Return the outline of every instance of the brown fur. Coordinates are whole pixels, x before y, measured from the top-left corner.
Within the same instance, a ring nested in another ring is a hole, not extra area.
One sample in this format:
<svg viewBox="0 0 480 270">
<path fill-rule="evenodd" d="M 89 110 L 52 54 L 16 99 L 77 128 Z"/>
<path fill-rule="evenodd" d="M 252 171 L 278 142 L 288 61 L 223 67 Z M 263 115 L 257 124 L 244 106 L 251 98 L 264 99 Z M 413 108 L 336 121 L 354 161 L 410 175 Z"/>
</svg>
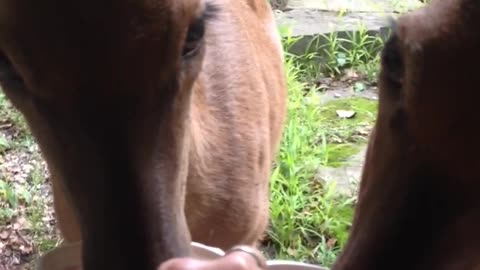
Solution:
<svg viewBox="0 0 480 270">
<path fill-rule="evenodd" d="M 268 220 L 268 192 L 270 171 L 280 140 L 286 109 L 286 89 L 282 50 L 272 13 L 266 0 L 197 0 L 119 1 L 0 0 L 0 81 L 7 96 L 26 118 L 48 164 L 54 191 L 55 208 L 61 230 L 66 241 L 83 241 L 84 270 L 105 269 L 153 269 L 163 261 L 172 257 L 188 255 L 190 240 L 226 249 L 236 244 L 254 245 L 264 233 Z M 217 8 L 216 15 L 206 21 L 205 43 L 196 56 L 184 59 L 180 56 L 189 26 L 207 7 L 207 2 Z"/>
<path fill-rule="evenodd" d="M 434 0 L 431 4 L 400 18 L 393 29 L 394 35 L 385 46 L 382 57 L 382 68 L 379 80 L 380 97 L 378 118 L 369 143 L 351 235 L 345 248 L 332 269 L 337 270 L 432 269 L 441 270 L 478 269 L 480 265 L 480 199 L 478 192 L 480 185 L 478 170 L 480 163 L 480 144 L 477 127 L 480 116 L 478 105 L 480 98 L 480 78 L 477 66 L 480 61 L 480 2 L 476 0 Z"/>
</svg>

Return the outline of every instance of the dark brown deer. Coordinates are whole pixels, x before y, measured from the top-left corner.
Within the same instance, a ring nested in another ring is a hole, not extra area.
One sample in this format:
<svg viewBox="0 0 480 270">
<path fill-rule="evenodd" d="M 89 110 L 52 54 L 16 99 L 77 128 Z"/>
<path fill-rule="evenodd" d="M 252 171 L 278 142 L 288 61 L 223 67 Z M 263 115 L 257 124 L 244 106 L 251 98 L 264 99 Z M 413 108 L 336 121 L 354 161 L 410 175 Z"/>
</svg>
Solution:
<svg viewBox="0 0 480 270">
<path fill-rule="evenodd" d="M 266 0 L 118 0 L 114 1 L 0 0 L 0 82 L 8 98 L 25 117 L 48 164 L 54 191 L 55 209 L 63 236 L 67 242 L 82 241 L 84 270 L 154 269 L 167 258 L 189 255 L 190 240 L 225 249 L 237 244 L 255 245 L 264 233 L 268 222 L 269 198 L 268 194 L 270 171 L 279 143 L 286 111 L 286 85 L 283 63 L 283 53 L 272 12 Z"/>
<path fill-rule="evenodd" d="M 479 104 L 480 98 L 480 76 L 477 67 L 480 61 L 480 0 L 435 0 L 426 6 L 400 18 L 393 27 L 393 33 L 383 49 L 381 73 L 379 79 L 379 109 L 378 118 L 369 143 L 352 230 L 348 243 L 332 269 L 337 270 L 395 270 L 400 269 L 471 270 L 480 268 L 480 173 L 480 143 L 477 125 L 480 118 Z"/>
</svg>

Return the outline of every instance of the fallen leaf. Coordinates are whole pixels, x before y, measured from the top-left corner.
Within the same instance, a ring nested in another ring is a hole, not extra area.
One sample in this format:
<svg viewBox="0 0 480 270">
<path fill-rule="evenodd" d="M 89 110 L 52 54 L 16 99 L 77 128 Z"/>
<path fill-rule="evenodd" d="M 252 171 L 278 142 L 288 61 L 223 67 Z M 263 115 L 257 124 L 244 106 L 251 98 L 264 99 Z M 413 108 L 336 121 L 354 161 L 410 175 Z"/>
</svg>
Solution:
<svg viewBox="0 0 480 270">
<path fill-rule="evenodd" d="M 18 217 L 13 225 L 13 229 L 16 230 L 20 230 L 28 228 L 28 220 L 24 217 Z"/>
<path fill-rule="evenodd" d="M 7 230 L 2 230 L 0 233 L 0 239 L 4 240 L 8 239 L 8 238 L 10 234 Z"/>
<path fill-rule="evenodd" d="M 330 247 L 330 249 L 334 247 L 337 242 L 337 239 L 333 238 L 330 238 L 327 242 L 326 244 L 329 249 Z"/>
<path fill-rule="evenodd" d="M 348 79 L 349 78 L 355 79 L 359 77 L 357 72 L 353 69 L 348 69 L 345 71 L 345 75 Z"/>
<path fill-rule="evenodd" d="M 348 118 L 346 119 L 354 117 L 356 113 L 355 111 L 347 110 L 336 110 L 337 115 L 341 118 Z"/>
<path fill-rule="evenodd" d="M 372 128 L 368 127 L 360 127 L 356 130 L 358 134 L 358 135 L 367 136 L 370 134 L 370 129 Z"/>
</svg>

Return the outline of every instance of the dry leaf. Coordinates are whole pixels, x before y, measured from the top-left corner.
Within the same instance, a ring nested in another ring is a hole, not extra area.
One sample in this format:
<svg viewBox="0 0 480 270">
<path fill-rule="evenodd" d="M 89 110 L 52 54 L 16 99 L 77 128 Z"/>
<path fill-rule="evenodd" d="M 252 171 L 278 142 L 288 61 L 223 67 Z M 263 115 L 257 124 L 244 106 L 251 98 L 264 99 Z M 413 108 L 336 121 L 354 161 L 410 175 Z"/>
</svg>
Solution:
<svg viewBox="0 0 480 270">
<path fill-rule="evenodd" d="M 353 69 L 347 69 L 345 72 L 345 77 L 355 79 L 359 77 L 357 72 Z"/>
<path fill-rule="evenodd" d="M 5 240 L 9 238 L 10 234 L 10 232 L 6 230 L 2 230 L 0 233 L 0 238 L 1 240 Z"/>
<path fill-rule="evenodd" d="M 26 229 L 30 226 L 27 225 L 29 225 L 28 220 L 24 217 L 18 217 L 15 222 L 13 226 L 13 229 L 17 230 L 21 230 Z"/>
<path fill-rule="evenodd" d="M 330 238 L 327 242 L 326 244 L 329 249 L 330 247 L 330 249 L 334 247 L 337 242 L 337 239 L 333 238 Z"/>
<path fill-rule="evenodd" d="M 355 111 L 347 110 L 336 110 L 337 115 L 341 118 L 348 118 L 346 119 L 354 117 L 356 113 Z"/>
</svg>

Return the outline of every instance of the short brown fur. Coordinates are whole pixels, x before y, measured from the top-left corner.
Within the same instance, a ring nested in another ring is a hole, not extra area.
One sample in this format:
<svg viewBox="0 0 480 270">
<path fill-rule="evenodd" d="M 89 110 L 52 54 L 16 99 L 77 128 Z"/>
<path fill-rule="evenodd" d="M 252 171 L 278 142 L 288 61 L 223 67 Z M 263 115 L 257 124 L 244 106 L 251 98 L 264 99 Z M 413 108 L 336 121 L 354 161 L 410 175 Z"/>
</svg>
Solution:
<svg viewBox="0 0 480 270">
<path fill-rule="evenodd" d="M 118 1 L 0 0 L 0 82 L 7 96 L 26 118 L 48 164 L 54 191 L 55 208 L 62 234 L 67 242 L 83 240 L 84 270 L 154 269 L 167 258 L 188 255 L 190 240 L 226 249 L 236 244 L 255 245 L 267 227 L 269 205 L 268 194 L 270 171 L 280 141 L 286 110 L 286 84 L 283 66 L 283 54 L 272 12 L 266 0 L 198 0 Z M 189 25 L 207 9 L 214 13 L 205 23 L 204 43 L 194 57 L 181 56 Z"/>
<path fill-rule="evenodd" d="M 432 269 L 441 270 L 478 269 L 480 265 L 480 198 L 478 193 L 480 189 L 479 164 L 480 142 L 478 138 L 477 124 L 480 114 L 477 109 L 480 98 L 480 79 L 477 66 L 480 61 L 480 2 L 476 0 L 434 0 L 425 7 L 401 17 L 393 27 L 393 34 L 383 50 L 381 73 L 379 79 L 379 109 L 378 118 L 369 143 L 351 235 L 345 248 L 332 269 L 337 270 Z"/>
</svg>

